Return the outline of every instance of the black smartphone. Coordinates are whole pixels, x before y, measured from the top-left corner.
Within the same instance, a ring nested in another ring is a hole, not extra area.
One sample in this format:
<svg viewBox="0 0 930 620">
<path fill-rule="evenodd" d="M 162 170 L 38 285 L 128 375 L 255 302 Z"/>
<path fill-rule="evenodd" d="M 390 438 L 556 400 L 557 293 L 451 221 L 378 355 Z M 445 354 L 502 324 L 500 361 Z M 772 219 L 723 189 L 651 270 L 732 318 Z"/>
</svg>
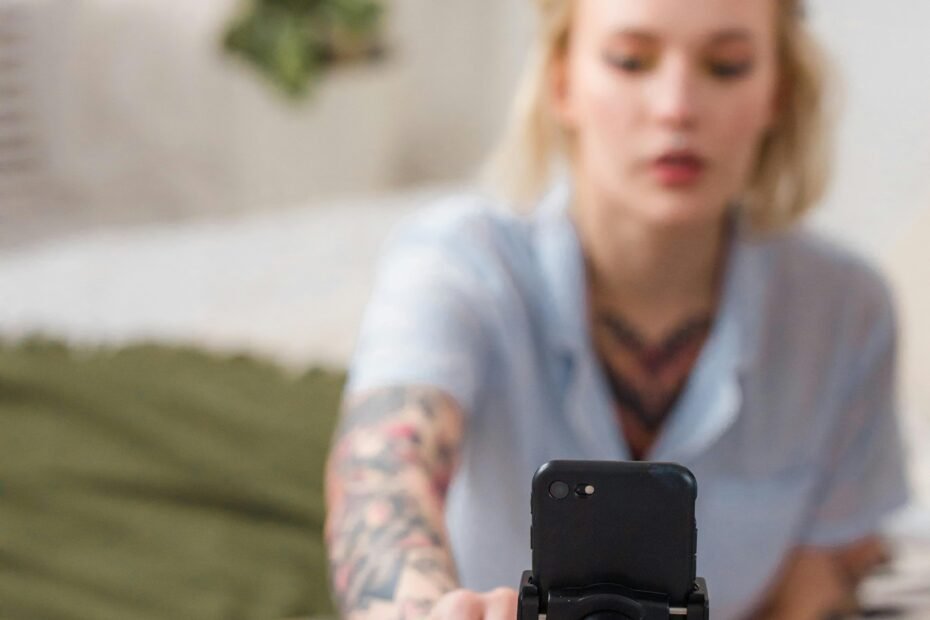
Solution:
<svg viewBox="0 0 930 620">
<path fill-rule="evenodd" d="M 685 605 L 695 587 L 697 529 L 694 515 L 697 490 L 696 478 L 688 469 L 678 464 L 611 461 L 552 461 L 542 466 L 535 474 L 532 485 L 532 571 L 542 601 L 552 589 L 587 587 L 598 584 L 615 584 L 637 591 L 667 595 L 672 605 Z"/>
</svg>

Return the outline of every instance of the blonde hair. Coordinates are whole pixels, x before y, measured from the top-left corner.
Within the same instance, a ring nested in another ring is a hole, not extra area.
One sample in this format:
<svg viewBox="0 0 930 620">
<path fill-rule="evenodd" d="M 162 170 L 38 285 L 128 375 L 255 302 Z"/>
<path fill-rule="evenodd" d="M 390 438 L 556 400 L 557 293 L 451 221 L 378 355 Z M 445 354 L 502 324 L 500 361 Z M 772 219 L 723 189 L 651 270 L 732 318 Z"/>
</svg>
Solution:
<svg viewBox="0 0 930 620">
<path fill-rule="evenodd" d="M 823 195 L 829 175 L 829 127 L 826 116 L 827 98 L 826 56 L 808 30 L 802 16 L 802 0 L 774 0 L 778 7 L 779 110 L 775 126 L 762 138 L 756 163 L 744 195 L 738 197 L 753 229 L 760 232 L 787 228 L 812 208 Z M 486 170 L 486 178 L 510 202 L 523 209 L 535 204 L 550 182 L 557 159 L 566 157 L 567 136 L 557 123 L 549 105 L 551 70 L 568 49 L 574 0 L 535 0 L 539 11 L 540 28 L 512 108 L 510 123 Z"/>
</svg>

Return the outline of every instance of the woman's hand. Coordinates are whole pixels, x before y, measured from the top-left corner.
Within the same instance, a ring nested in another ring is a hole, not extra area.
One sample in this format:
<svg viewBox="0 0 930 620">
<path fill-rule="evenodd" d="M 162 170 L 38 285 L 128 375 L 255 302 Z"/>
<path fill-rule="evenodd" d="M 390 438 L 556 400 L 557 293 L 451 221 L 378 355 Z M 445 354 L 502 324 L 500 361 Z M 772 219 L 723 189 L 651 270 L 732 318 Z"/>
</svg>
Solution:
<svg viewBox="0 0 930 620">
<path fill-rule="evenodd" d="M 429 617 L 430 620 L 515 620 L 517 616 L 518 594 L 515 589 L 499 588 L 484 594 L 461 589 L 453 591 L 443 596 L 434 607 Z"/>
<path fill-rule="evenodd" d="M 833 549 L 808 547 L 798 547 L 792 552 L 770 597 L 765 612 L 754 616 L 758 620 L 810 620 L 853 613 L 857 607 L 856 590 L 860 582 L 870 571 L 888 560 L 887 550 L 878 536 L 869 536 L 846 546 Z"/>
</svg>

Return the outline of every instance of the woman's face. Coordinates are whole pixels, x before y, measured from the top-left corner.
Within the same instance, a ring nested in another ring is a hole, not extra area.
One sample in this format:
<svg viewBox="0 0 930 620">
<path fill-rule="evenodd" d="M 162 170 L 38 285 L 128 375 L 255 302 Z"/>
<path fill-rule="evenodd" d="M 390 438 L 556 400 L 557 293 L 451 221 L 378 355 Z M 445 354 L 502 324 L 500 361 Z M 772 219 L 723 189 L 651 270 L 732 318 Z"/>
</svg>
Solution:
<svg viewBox="0 0 930 620">
<path fill-rule="evenodd" d="M 762 135 L 771 126 L 775 112 L 777 74 L 776 31 L 776 3 L 780 0 L 568 0 L 576 3 L 568 53 L 555 72 L 555 105 L 560 120 L 573 135 L 574 163 L 579 180 L 606 201 L 659 224 L 674 225 L 719 218 L 728 203 L 745 188 Z"/>
</svg>

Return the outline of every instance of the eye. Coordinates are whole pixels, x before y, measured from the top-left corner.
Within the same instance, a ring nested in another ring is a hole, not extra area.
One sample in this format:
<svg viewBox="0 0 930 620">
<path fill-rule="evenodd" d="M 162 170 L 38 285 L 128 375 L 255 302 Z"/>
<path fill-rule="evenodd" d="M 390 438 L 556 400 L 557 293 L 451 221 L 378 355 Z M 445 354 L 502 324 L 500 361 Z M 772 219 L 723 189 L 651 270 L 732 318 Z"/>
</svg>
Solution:
<svg viewBox="0 0 930 620">
<path fill-rule="evenodd" d="M 745 76 L 751 72 L 753 65 L 752 61 L 736 62 L 721 62 L 709 61 L 707 64 L 707 70 L 712 76 L 724 79 L 733 79 Z"/>
<path fill-rule="evenodd" d="M 653 60 L 647 57 L 632 55 L 613 55 L 607 54 L 605 57 L 606 62 L 613 67 L 629 73 L 638 73 L 647 70 L 654 64 Z"/>
</svg>

